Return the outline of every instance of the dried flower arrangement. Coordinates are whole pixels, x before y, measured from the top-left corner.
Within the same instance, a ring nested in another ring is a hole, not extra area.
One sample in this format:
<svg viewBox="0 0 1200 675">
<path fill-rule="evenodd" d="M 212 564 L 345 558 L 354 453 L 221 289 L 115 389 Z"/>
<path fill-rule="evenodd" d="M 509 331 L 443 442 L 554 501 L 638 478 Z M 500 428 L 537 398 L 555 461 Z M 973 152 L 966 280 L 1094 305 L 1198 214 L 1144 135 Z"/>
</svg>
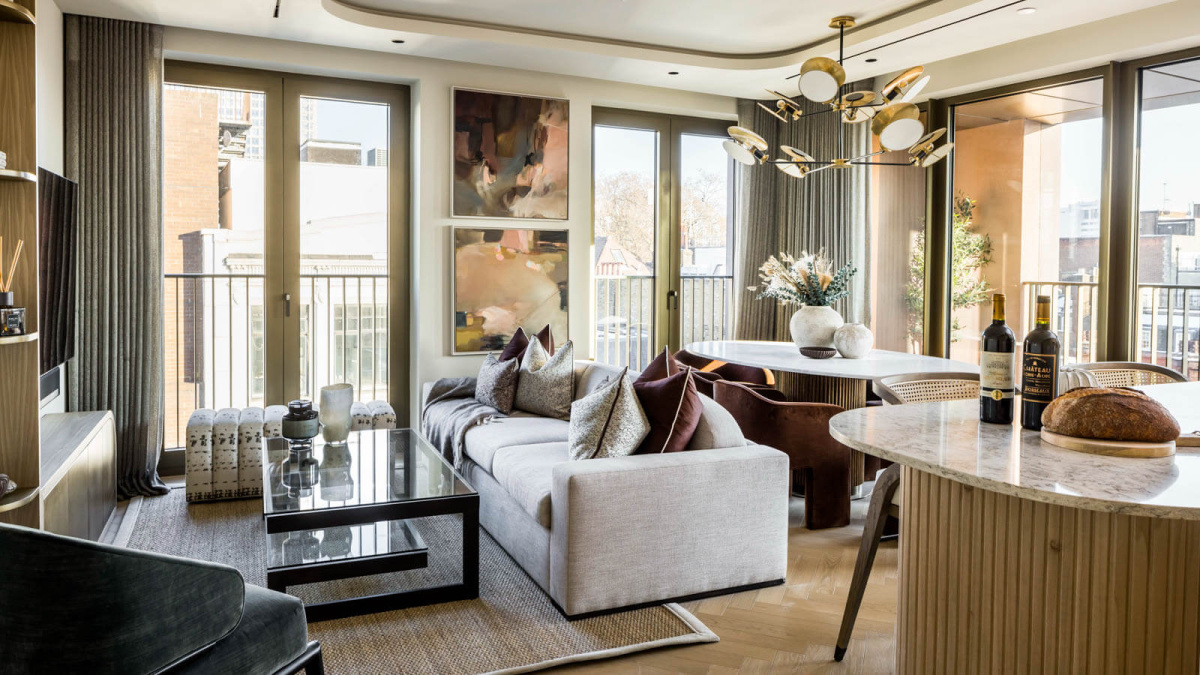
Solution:
<svg viewBox="0 0 1200 675">
<path fill-rule="evenodd" d="M 759 268 L 761 281 L 766 285 L 758 297 L 775 299 L 810 306 L 829 306 L 850 293 L 849 282 L 858 269 L 849 263 L 834 272 L 832 263 L 822 251 L 816 254 L 802 253 L 798 259 L 781 252 L 778 257 L 772 256 Z M 758 290 L 754 286 L 749 290 Z"/>
</svg>

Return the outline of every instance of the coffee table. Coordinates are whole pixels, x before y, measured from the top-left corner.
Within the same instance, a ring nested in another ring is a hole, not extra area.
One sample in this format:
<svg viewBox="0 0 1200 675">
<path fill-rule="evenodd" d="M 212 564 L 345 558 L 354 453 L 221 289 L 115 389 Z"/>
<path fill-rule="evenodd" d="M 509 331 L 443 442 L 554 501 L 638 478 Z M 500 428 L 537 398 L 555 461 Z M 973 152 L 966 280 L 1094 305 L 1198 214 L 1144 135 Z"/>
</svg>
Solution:
<svg viewBox="0 0 1200 675">
<path fill-rule="evenodd" d="M 327 444 L 319 438 L 304 444 L 269 438 L 264 466 L 264 514 L 267 543 L 266 575 L 268 588 L 283 592 L 289 586 L 380 574 L 427 567 L 430 551 L 409 519 L 460 513 L 462 521 L 462 579 L 460 583 L 307 604 L 305 613 L 310 622 L 478 597 L 479 495 L 419 433 L 411 429 L 353 432 L 345 444 Z"/>
</svg>

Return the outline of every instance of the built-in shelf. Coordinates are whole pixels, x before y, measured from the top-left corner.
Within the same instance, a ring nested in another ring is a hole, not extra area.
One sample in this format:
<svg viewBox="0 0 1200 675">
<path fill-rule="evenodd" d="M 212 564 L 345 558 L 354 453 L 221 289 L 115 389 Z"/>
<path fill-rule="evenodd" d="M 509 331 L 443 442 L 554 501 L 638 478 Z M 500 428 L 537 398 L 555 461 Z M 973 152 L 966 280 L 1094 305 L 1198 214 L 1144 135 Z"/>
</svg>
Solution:
<svg viewBox="0 0 1200 675">
<path fill-rule="evenodd" d="M 0 0 L 0 21 L 7 22 L 34 24 L 36 23 L 35 16 L 29 9 L 10 0 Z"/>
<path fill-rule="evenodd" d="M 35 341 L 38 336 L 37 331 L 21 335 L 0 337 L 0 345 L 15 344 Z"/>
<path fill-rule="evenodd" d="M 37 498 L 39 492 L 38 488 L 19 488 L 0 498 L 0 512 L 4 512 L 14 510 L 23 506 L 33 501 Z"/>
<path fill-rule="evenodd" d="M 0 181 L 36 182 L 36 175 L 32 173 L 21 171 L 5 169 L 0 169 Z M 0 0 L 1 3 L 5 0 Z"/>
</svg>

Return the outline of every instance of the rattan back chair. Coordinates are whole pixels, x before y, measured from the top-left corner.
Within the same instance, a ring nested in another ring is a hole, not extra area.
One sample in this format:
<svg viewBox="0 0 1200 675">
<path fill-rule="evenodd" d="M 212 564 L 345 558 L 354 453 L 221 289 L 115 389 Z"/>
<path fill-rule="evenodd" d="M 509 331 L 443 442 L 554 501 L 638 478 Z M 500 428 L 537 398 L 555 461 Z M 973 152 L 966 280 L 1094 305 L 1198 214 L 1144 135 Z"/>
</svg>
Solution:
<svg viewBox="0 0 1200 675">
<path fill-rule="evenodd" d="M 883 377 L 874 379 L 874 390 L 886 403 L 895 405 L 914 403 L 945 401 L 976 398 L 979 396 L 979 374 L 964 372 L 948 372 L 946 373 L 917 373 Z"/>
<path fill-rule="evenodd" d="M 1160 365 L 1135 362 L 1104 362 L 1073 364 L 1073 368 L 1090 372 L 1102 387 L 1132 387 L 1148 385 L 1187 382 L 1187 378 L 1175 370 Z"/>
</svg>

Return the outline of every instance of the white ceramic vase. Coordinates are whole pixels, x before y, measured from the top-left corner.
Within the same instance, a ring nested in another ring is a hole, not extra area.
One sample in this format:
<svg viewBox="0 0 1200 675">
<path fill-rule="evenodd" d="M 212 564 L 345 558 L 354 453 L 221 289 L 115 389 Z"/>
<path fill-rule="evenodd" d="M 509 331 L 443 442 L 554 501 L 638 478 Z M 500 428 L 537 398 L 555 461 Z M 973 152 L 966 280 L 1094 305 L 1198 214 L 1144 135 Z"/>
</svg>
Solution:
<svg viewBox="0 0 1200 675">
<path fill-rule="evenodd" d="M 789 323 L 790 331 L 797 348 L 810 347 L 834 347 L 834 332 L 845 323 L 842 318 L 833 308 L 827 306 L 810 306 L 806 305 L 794 313 Z"/>
<path fill-rule="evenodd" d="M 837 329 L 834 335 L 834 346 L 842 357 L 849 359 L 859 359 L 868 355 L 873 345 L 874 337 L 872 331 L 860 323 L 848 323 Z"/>
<path fill-rule="evenodd" d="M 319 420 L 322 426 L 322 437 L 328 443 L 338 443 L 345 442 L 348 438 L 352 422 L 351 409 L 354 398 L 353 384 L 336 384 L 320 388 L 320 397 Z"/>
</svg>

